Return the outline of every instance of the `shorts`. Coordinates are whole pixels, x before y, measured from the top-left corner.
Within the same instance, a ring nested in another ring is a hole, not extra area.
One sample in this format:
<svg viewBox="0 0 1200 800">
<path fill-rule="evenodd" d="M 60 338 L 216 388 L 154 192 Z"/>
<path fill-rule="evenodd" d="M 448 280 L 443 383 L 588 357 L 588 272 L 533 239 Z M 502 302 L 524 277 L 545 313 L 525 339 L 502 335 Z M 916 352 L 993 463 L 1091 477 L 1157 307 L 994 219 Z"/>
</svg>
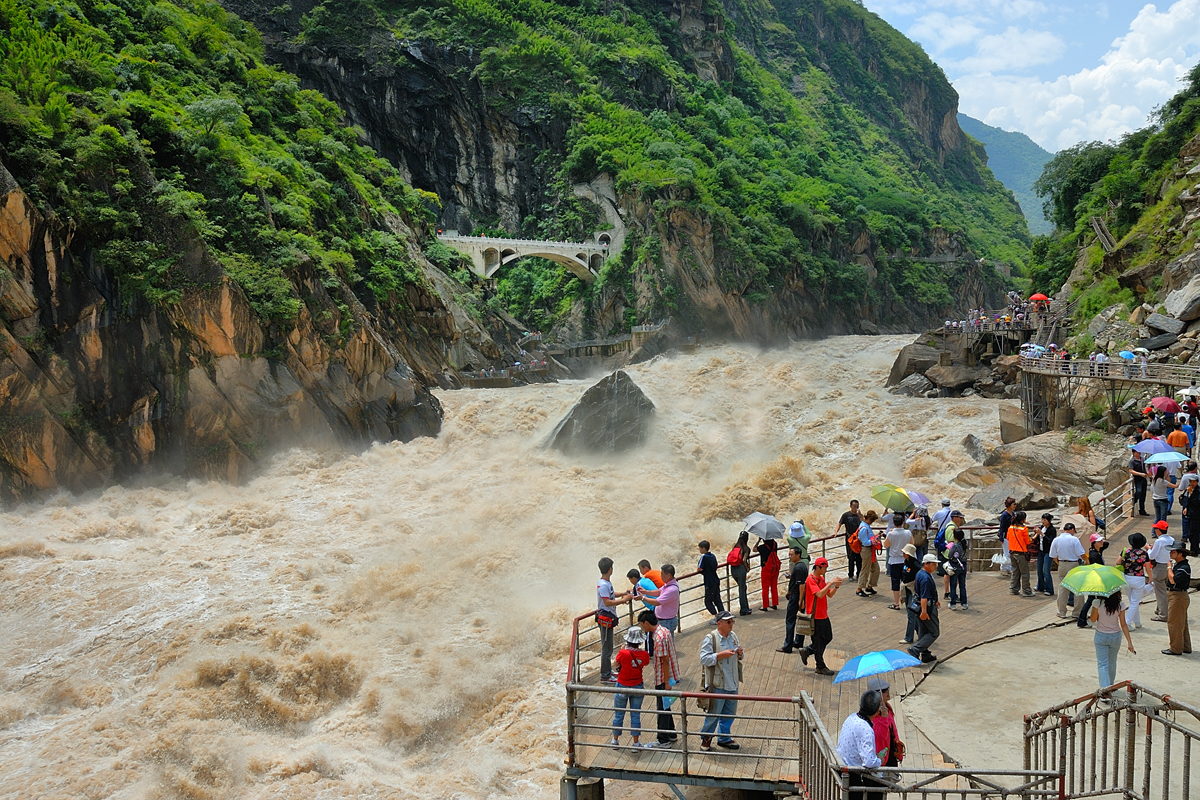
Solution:
<svg viewBox="0 0 1200 800">
<path fill-rule="evenodd" d="M 898 592 L 901 588 L 901 580 L 904 568 L 904 564 L 889 564 L 887 570 L 891 583 L 891 588 L 893 592 Z"/>
</svg>

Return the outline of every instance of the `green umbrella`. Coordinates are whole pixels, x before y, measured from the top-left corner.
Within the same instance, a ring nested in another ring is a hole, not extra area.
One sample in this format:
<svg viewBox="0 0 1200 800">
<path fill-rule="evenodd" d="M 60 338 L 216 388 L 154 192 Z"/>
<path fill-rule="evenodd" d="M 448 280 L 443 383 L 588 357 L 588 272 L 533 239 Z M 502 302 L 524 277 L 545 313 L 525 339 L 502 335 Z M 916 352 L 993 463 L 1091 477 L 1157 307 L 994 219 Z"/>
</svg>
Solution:
<svg viewBox="0 0 1200 800">
<path fill-rule="evenodd" d="M 1073 569 L 1061 580 L 1062 584 L 1077 594 L 1106 597 L 1121 589 L 1126 583 L 1125 575 L 1117 567 L 1095 564 L 1079 566 Z"/>
<path fill-rule="evenodd" d="M 893 484 L 884 484 L 871 488 L 871 497 L 886 508 L 891 510 L 904 511 L 912 509 L 915 505 L 903 489 Z"/>
</svg>

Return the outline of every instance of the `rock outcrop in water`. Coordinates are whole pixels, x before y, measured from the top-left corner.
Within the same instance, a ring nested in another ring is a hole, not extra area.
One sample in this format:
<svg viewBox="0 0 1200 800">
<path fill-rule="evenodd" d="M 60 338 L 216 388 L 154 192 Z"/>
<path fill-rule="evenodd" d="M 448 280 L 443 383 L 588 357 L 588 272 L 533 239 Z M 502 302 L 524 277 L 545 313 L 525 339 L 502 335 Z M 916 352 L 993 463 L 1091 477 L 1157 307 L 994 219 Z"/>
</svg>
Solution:
<svg viewBox="0 0 1200 800">
<path fill-rule="evenodd" d="M 587 390 L 555 428 L 548 441 L 549 446 L 568 454 L 621 452 L 641 445 L 647 437 L 649 425 L 655 412 L 655 406 L 624 371 L 616 371 Z"/>
</svg>

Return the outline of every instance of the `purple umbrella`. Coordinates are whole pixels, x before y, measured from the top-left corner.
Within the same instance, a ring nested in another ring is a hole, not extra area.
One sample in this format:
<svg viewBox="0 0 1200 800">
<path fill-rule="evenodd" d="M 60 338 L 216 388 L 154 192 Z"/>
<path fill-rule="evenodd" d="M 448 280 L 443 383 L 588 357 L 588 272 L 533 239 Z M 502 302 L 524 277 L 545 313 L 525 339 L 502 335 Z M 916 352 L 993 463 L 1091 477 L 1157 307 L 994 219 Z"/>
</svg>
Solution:
<svg viewBox="0 0 1200 800">
<path fill-rule="evenodd" d="M 917 491 L 905 489 L 905 491 L 914 504 L 919 505 L 931 505 L 931 500 L 925 495 Z"/>
<path fill-rule="evenodd" d="M 1173 452 L 1174 448 L 1161 439 L 1147 439 L 1136 444 L 1132 449 L 1143 454 L 1151 454 L 1169 452 Z"/>
</svg>

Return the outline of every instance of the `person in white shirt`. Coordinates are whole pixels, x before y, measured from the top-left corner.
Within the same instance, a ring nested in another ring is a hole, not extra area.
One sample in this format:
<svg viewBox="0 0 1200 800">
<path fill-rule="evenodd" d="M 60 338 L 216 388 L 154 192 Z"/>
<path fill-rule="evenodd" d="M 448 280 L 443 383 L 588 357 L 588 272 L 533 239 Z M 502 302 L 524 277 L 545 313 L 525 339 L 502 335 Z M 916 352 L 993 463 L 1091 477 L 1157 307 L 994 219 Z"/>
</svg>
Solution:
<svg viewBox="0 0 1200 800">
<path fill-rule="evenodd" d="M 1072 569 L 1081 565 L 1085 554 L 1084 549 L 1078 538 L 1076 529 L 1073 523 L 1066 523 L 1061 534 L 1055 538 L 1050 547 L 1050 558 L 1058 562 L 1059 566 L 1058 572 L 1060 576 L 1064 576 Z M 1057 615 L 1061 618 L 1071 618 L 1067 613 L 1068 600 L 1073 594 L 1068 587 L 1062 584 L 1060 579 L 1057 600 Z"/>
<path fill-rule="evenodd" d="M 859 711 L 846 719 L 839 734 L 836 752 L 846 766 L 873 769 L 883 766 L 877 747 L 872 719 L 879 713 L 883 701 L 880 691 L 868 690 L 861 695 Z M 866 772 L 850 772 L 850 800 L 869 800 L 882 797 L 886 789 Z"/>
<path fill-rule="evenodd" d="M 893 594 L 893 603 L 889 608 L 893 610 L 901 610 L 900 597 L 901 579 L 904 566 L 904 557 L 903 548 L 913 540 L 912 532 L 906 528 L 897 526 L 889 529 L 886 533 L 884 544 L 886 551 L 887 570 Z M 902 518 L 903 516 L 899 511 L 894 515 Z"/>
<path fill-rule="evenodd" d="M 1156 611 L 1151 621 L 1166 622 L 1168 602 L 1167 589 L 1167 574 L 1171 561 L 1169 553 L 1175 542 L 1174 538 L 1166 533 L 1168 526 L 1165 520 L 1154 523 L 1153 543 L 1148 552 L 1149 558 L 1153 565 L 1153 585 L 1156 602 Z"/>
</svg>

